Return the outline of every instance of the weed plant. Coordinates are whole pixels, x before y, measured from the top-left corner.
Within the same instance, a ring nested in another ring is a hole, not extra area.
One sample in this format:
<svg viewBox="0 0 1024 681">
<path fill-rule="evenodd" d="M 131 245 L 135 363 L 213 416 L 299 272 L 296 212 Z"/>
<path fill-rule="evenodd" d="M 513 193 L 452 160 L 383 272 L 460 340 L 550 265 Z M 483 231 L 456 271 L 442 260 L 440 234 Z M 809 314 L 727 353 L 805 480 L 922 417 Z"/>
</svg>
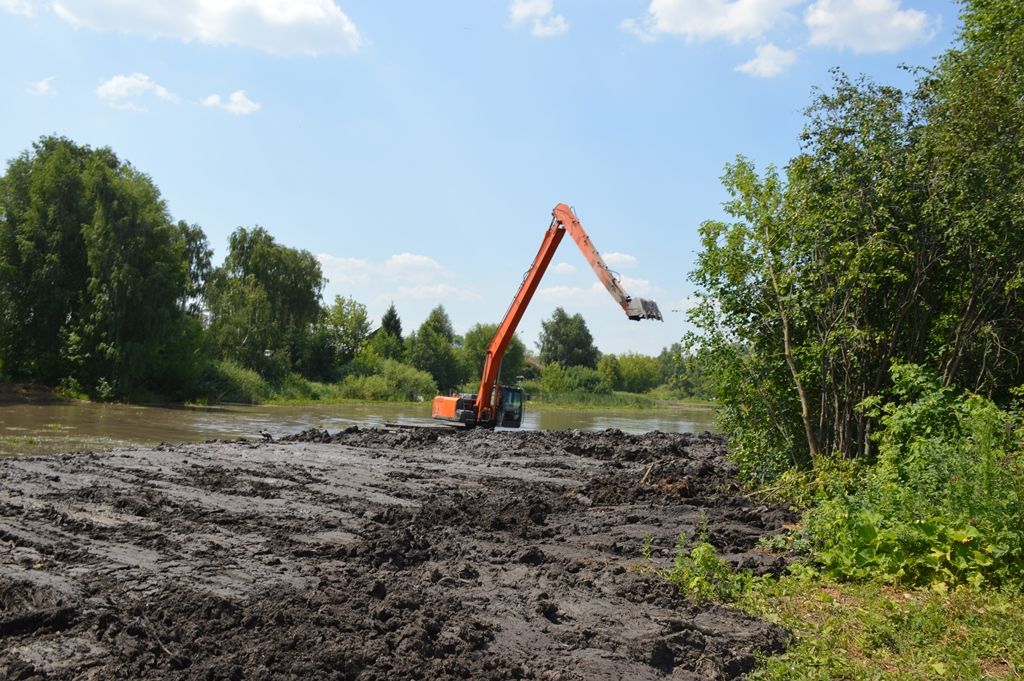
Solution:
<svg viewBox="0 0 1024 681">
<path fill-rule="evenodd" d="M 980 589 L 968 584 L 941 593 L 927 588 L 903 588 L 883 581 L 847 582 L 834 580 L 813 566 L 797 563 L 782 577 L 753 577 L 748 570 L 736 571 L 713 549 L 703 528 L 692 542 L 680 536 L 672 567 L 659 569 L 652 566 L 653 535 L 646 535 L 641 550 L 645 568 L 656 571 L 679 588 L 681 594 L 695 601 L 726 603 L 784 627 L 793 635 L 784 654 L 763 657 L 748 679 L 763 681 L 785 681 L 951 679 L 964 680 L 1017 679 L 1024 675 L 1024 596 L 1016 588 Z"/>
<path fill-rule="evenodd" d="M 1024 582 L 1024 464 L 1019 413 L 1003 410 L 989 400 L 974 394 L 960 394 L 941 386 L 936 376 L 916 365 L 895 365 L 893 372 L 897 400 L 886 404 L 873 400 L 864 406 L 882 420 L 883 428 L 877 439 L 878 459 L 855 491 L 831 495 L 806 514 L 806 528 L 816 547 L 816 557 L 827 574 L 839 579 L 867 580 L 881 577 L 898 584 L 931 585 L 940 590 L 960 583 L 1001 585 Z"/>
</svg>

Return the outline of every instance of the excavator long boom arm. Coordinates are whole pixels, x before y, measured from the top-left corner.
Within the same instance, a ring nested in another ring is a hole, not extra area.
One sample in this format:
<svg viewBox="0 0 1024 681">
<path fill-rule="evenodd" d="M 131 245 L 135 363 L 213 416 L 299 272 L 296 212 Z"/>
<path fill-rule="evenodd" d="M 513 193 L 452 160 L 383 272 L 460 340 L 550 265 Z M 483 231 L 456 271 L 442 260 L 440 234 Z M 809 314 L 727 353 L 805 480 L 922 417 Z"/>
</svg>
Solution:
<svg viewBox="0 0 1024 681">
<path fill-rule="evenodd" d="M 492 422 L 494 415 L 494 391 L 502 359 L 522 317 L 549 265 L 560 242 L 566 232 L 570 234 L 603 284 L 631 319 L 662 319 L 659 308 L 654 301 L 629 296 L 603 260 L 569 206 L 560 202 L 552 212 L 553 218 L 535 257 L 487 350 L 476 400 L 477 421 L 482 424 Z"/>
</svg>

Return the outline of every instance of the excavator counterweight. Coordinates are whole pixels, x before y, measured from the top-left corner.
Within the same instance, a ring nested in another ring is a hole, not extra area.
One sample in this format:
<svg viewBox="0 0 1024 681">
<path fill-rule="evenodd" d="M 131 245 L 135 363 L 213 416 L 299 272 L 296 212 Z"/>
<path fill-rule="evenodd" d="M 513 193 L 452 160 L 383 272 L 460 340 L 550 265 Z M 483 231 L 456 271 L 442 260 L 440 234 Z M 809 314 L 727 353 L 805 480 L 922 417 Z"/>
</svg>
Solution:
<svg viewBox="0 0 1024 681">
<path fill-rule="evenodd" d="M 499 385 L 497 381 L 500 365 L 508 345 L 558 246 L 567 231 L 573 238 L 598 278 L 631 320 L 653 319 L 663 320 L 656 301 L 630 297 L 622 287 L 619 279 L 607 266 L 569 205 L 559 203 L 552 212 L 552 219 L 533 262 L 487 349 L 478 393 L 435 397 L 432 406 L 433 418 L 473 427 L 520 427 L 522 418 L 524 401 L 523 389 L 516 387 Z"/>
</svg>

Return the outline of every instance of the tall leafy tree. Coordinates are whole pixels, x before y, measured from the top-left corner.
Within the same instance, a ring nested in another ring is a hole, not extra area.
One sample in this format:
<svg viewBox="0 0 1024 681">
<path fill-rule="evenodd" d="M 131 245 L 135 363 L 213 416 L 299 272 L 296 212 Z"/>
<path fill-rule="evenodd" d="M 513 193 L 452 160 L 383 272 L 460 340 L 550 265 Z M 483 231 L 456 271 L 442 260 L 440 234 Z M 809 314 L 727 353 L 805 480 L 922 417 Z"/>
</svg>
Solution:
<svg viewBox="0 0 1024 681">
<path fill-rule="evenodd" d="M 465 334 L 462 346 L 463 358 L 465 366 L 465 373 L 469 379 L 474 379 L 481 374 L 488 347 L 498 328 L 498 324 L 476 324 Z M 501 364 L 499 382 L 506 384 L 513 384 L 522 372 L 526 351 L 526 347 L 522 340 L 514 335 L 509 342 Z"/>
<path fill-rule="evenodd" d="M 198 316 L 201 311 L 203 301 L 205 297 L 206 285 L 212 272 L 212 257 L 213 253 L 205 234 L 199 225 L 180 221 L 175 225 L 179 239 L 182 243 L 186 260 L 188 264 L 188 280 L 184 295 L 180 300 L 180 305 L 183 310 L 194 316 Z"/>
<path fill-rule="evenodd" d="M 542 321 L 542 330 L 538 341 L 539 357 L 545 364 L 557 361 L 562 367 L 579 366 L 595 368 L 600 354 L 594 343 L 592 335 L 583 317 L 578 313 L 571 316 L 561 307 L 557 307 L 549 320 Z"/>
<path fill-rule="evenodd" d="M 431 374 L 442 392 L 447 392 L 458 388 L 467 376 L 464 363 L 460 358 L 459 352 L 455 345 L 456 338 L 449 318 L 442 305 L 434 308 L 417 331 L 410 335 L 405 341 L 407 361 L 413 366 Z"/>
<path fill-rule="evenodd" d="M 0 179 L 0 360 L 6 373 L 12 377 L 54 382 L 67 375 L 68 367 L 61 355 L 62 331 L 83 303 L 89 270 L 82 227 L 91 222 L 95 206 L 85 187 L 86 166 L 98 163 L 117 164 L 112 153 L 95 151 L 64 138 L 45 136 L 8 164 L 5 174 Z"/>
<path fill-rule="evenodd" d="M 338 366 L 343 366 L 351 361 L 364 345 L 370 333 L 370 323 L 366 307 L 352 298 L 339 296 L 335 297 L 333 305 L 327 309 L 323 323 L 328 331 L 335 362 Z"/>
<path fill-rule="evenodd" d="M 310 252 L 279 245 L 266 230 L 258 226 L 252 229 L 239 228 L 230 237 L 228 254 L 223 265 L 214 272 L 208 285 L 207 298 L 211 318 L 210 333 L 221 355 L 260 371 L 279 371 L 282 361 L 285 369 L 296 366 L 320 313 L 320 301 L 324 280 L 319 263 Z"/>
<path fill-rule="evenodd" d="M 930 192 L 922 210 L 948 247 L 936 267 L 949 284 L 942 292 L 942 305 L 929 342 L 945 385 L 957 385 L 1005 398 L 1008 387 L 1024 382 L 1024 257 L 1024 113 L 1024 4 L 1010 0 L 975 0 L 964 3 L 959 45 L 942 56 L 937 69 L 922 80 L 919 90 L 924 101 L 928 124 L 922 129 L 920 147 Z"/>
<path fill-rule="evenodd" d="M 124 393 L 137 389 L 176 390 L 193 375 L 199 358 L 198 325 L 185 319 L 180 302 L 188 296 L 189 265 L 184 240 L 169 218 L 165 204 L 152 181 L 106 148 L 92 149 L 58 137 L 44 137 L 9 165 L 0 185 L 0 356 L 6 371 L 15 376 L 53 382 L 62 378 L 74 379 L 88 388 L 102 384 L 106 390 Z"/>
<path fill-rule="evenodd" d="M 701 226 L 702 248 L 693 277 L 706 297 L 690 317 L 701 332 L 697 340 L 722 400 L 721 417 L 746 474 L 769 478 L 788 465 L 809 465 L 824 456 L 871 456 L 875 413 L 860 406 L 868 397 L 888 394 L 894 361 L 934 366 L 946 384 L 1005 398 L 1024 378 L 1024 267 L 1019 254 L 1024 248 L 1024 146 L 1024 8 L 1019 3 L 979 0 L 966 3 L 960 44 L 920 77 L 913 93 L 837 74 L 833 89 L 818 94 L 808 110 L 802 152 L 787 165 L 785 183 L 773 169 L 759 175 L 743 157 L 727 168 L 724 182 L 733 199 L 725 205 L 732 222 L 710 221 Z"/>
</svg>

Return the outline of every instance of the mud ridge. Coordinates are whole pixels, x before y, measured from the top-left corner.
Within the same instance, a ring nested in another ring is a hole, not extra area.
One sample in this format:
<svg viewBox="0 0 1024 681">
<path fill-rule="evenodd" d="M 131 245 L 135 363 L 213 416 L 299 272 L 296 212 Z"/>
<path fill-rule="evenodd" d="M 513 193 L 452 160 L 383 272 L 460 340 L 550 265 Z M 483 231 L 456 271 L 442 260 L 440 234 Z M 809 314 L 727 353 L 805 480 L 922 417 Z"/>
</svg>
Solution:
<svg viewBox="0 0 1024 681">
<path fill-rule="evenodd" d="M 335 434 L 313 429 L 275 442 L 220 442 L 0 460 L 0 677 L 14 679 L 660 679 L 739 679 L 752 668 L 757 653 L 779 652 L 787 639 L 782 629 L 726 607 L 690 603 L 660 578 L 638 568 L 644 535 L 653 535 L 654 562 L 668 564 L 677 535 L 705 524 L 710 540 L 729 561 L 762 573 L 781 570 L 785 561 L 755 548 L 759 538 L 777 532 L 794 517 L 783 508 L 753 503 L 739 489 L 721 437 L 700 435 L 557 432 L 543 433 L 350 428 Z"/>
</svg>

